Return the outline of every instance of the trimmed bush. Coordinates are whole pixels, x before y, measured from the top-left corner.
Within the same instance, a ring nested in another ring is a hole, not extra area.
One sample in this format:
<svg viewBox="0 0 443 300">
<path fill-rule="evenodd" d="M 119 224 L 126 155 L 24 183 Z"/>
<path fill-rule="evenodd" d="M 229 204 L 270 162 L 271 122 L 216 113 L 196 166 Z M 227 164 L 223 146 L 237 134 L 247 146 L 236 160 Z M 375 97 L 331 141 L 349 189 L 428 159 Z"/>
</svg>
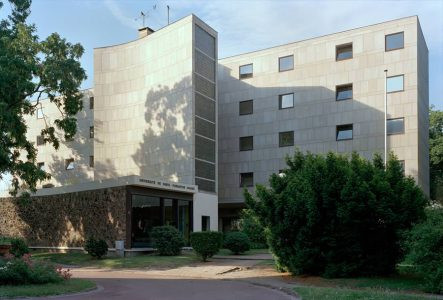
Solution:
<svg viewBox="0 0 443 300">
<path fill-rule="evenodd" d="M 101 239 L 97 240 L 93 238 L 89 238 L 86 242 L 84 248 L 87 253 L 93 257 L 99 259 L 107 254 L 108 248 L 107 243 L 103 240 Z"/>
<path fill-rule="evenodd" d="M 259 249 L 268 248 L 266 241 L 265 229 L 260 223 L 257 217 L 251 209 L 243 209 L 240 215 L 239 226 L 239 230 L 244 233 L 248 236 L 250 241 L 250 245 L 252 249 Z"/>
<path fill-rule="evenodd" d="M 30 251 L 24 239 L 18 238 L 11 238 L 10 243 L 11 241 L 11 246 L 10 253 L 16 257 L 20 258 L 21 257 L 24 255 L 29 253 Z"/>
<path fill-rule="evenodd" d="M 184 239 L 176 228 L 171 226 L 159 226 L 153 228 L 151 234 L 154 243 L 154 247 L 158 249 L 157 250 L 160 255 L 167 256 L 173 256 L 181 254 L 181 249 L 184 245 Z"/>
<path fill-rule="evenodd" d="M 196 253 L 205 263 L 207 260 L 209 258 L 216 254 L 220 249 L 222 245 L 223 240 L 223 236 L 221 232 L 211 231 L 205 231 L 201 232 L 195 232 L 191 233 L 190 238 L 190 242 L 193 249 Z"/>
<path fill-rule="evenodd" d="M 406 244 L 409 250 L 406 261 L 414 266 L 415 271 L 422 275 L 425 280 L 425 290 L 428 292 L 443 294 L 443 209 L 427 209 L 427 219 L 422 223 L 416 225 L 410 232 Z"/>
<path fill-rule="evenodd" d="M 241 253 L 243 253 L 249 250 L 250 250 L 250 241 L 248 237 L 245 233 L 241 232 L 237 232 L 233 231 L 234 232 L 228 232 L 225 236 L 224 243 L 224 247 L 228 249 L 232 252 L 237 255 Z"/>
<path fill-rule="evenodd" d="M 256 185 L 256 199 L 245 190 L 245 194 L 247 206 L 252 209 L 266 230 L 269 245 L 280 270 L 287 270 L 294 274 L 320 275 L 325 277 L 366 276 L 388 275 L 395 272 L 396 264 L 402 260 L 403 252 L 401 242 L 405 232 L 425 217 L 424 209 L 429 202 L 412 177 L 404 177 L 401 163 L 391 154 L 386 169 L 380 156 L 376 155 L 371 162 L 354 153 L 351 157 L 330 153 L 324 155 L 308 153 L 304 154 L 298 151 L 292 158 L 288 158 L 284 176 L 270 175 L 270 188 L 260 185 Z"/>
</svg>

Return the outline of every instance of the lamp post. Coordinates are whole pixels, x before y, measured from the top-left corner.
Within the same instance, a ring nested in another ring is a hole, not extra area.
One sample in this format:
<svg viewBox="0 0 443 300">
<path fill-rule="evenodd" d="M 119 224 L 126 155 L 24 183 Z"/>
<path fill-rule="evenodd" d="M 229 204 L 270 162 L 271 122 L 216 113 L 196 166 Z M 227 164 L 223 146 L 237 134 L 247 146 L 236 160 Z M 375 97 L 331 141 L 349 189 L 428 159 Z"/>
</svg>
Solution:
<svg viewBox="0 0 443 300">
<path fill-rule="evenodd" d="M 384 99 L 384 161 L 385 167 L 386 169 L 387 161 L 387 75 L 388 69 L 384 70 L 385 78 L 384 77 L 385 82 Z"/>
</svg>

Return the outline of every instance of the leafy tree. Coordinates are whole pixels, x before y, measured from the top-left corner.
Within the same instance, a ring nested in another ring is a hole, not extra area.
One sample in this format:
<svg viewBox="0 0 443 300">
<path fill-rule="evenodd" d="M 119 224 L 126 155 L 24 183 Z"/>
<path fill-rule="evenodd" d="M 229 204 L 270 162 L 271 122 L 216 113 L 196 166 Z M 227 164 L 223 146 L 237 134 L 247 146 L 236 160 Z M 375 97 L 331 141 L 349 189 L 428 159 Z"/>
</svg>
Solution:
<svg viewBox="0 0 443 300">
<path fill-rule="evenodd" d="M 325 155 L 296 152 L 292 158 L 287 158 L 287 168 L 283 177 L 273 174 L 270 178 L 270 187 L 257 185 L 255 198 L 245 189 L 246 205 L 252 209 L 267 232 L 268 244 L 276 257 L 278 268 L 297 274 L 307 274 L 331 277 L 366 275 L 385 275 L 394 272 L 396 263 L 400 260 L 403 254 L 400 245 L 401 236 L 416 222 L 423 218 L 427 199 L 411 177 L 404 177 L 400 162 L 391 154 L 386 169 L 380 156 L 376 155 L 373 161 L 365 160 L 354 152 L 350 158 L 332 153 Z"/>
<path fill-rule="evenodd" d="M 50 175 L 38 168 L 36 164 L 37 150 L 33 143 L 26 138 L 27 127 L 25 123 L 25 117 L 37 113 L 42 97 L 48 97 L 50 101 L 57 106 L 60 111 L 60 117 L 51 124 L 46 123 L 46 127 L 41 132 L 45 143 L 52 144 L 55 149 L 59 148 L 60 139 L 56 133 L 56 129 L 63 133 L 65 139 L 72 139 L 76 132 L 77 128 L 76 114 L 82 109 L 82 96 L 79 90 L 80 85 L 86 77 L 84 70 L 81 66 L 79 60 L 84 51 L 83 47 L 79 44 L 71 44 L 54 32 L 44 40 L 40 40 L 36 33 L 36 25 L 27 23 L 27 19 L 30 13 L 31 0 L 10 0 L 11 14 L 0 22 L 0 129 L 0 180 L 4 174 L 12 175 L 13 194 L 15 195 L 21 183 L 32 191 L 35 191 L 37 182 L 47 179 Z M 0 0 L 0 10 L 4 2 Z"/>
<path fill-rule="evenodd" d="M 243 209 L 240 214 L 239 226 L 239 230 L 244 233 L 249 237 L 251 244 L 251 249 L 258 249 L 267 248 L 266 239 L 265 229 L 261 225 L 257 217 L 251 209 Z"/>
<path fill-rule="evenodd" d="M 430 174 L 431 194 L 431 198 L 439 200 L 441 202 L 443 202 L 443 111 L 438 110 L 432 105 L 429 112 L 429 122 L 430 120 L 429 135 Z"/>
</svg>

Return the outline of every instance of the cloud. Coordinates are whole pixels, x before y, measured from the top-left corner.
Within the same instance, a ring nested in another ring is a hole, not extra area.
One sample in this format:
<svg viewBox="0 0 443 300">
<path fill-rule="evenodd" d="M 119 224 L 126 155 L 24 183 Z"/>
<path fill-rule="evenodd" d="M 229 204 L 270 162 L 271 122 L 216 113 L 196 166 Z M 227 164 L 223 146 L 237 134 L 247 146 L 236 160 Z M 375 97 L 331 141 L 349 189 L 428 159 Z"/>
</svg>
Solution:
<svg viewBox="0 0 443 300">
<path fill-rule="evenodd" d="M 105 6 L 116 19 L 124 26 L 134 29 L 138 29 L 138 25 L 135 19 L 135 18 L 128 17 L 114 0 L 105 0 L 104 2 Z"/>
</svg>

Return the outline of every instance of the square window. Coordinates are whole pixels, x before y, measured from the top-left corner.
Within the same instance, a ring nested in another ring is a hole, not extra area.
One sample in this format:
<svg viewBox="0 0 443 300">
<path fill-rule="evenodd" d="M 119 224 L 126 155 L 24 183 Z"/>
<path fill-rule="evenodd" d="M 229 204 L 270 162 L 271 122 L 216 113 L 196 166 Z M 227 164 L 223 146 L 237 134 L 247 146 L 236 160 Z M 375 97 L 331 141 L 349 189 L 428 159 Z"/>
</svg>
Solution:
<svg viewBox="0 0 443 300">
<path fill-rule="evenodd" d="M 38 108 L 36 112 L 37 118 L 37 119 L 41 119 L 44 118 L 43 110 L 42 108 Z"/>
<path fill-rule="evenodd" d="M 90 109 L 94 109 L 94 97 L 90 97 L 89 100 L 89 105 Z"/>
<path fill-rule="evenodd" d="M 253 136 L 249 136 L 245 137 L 240 137 L 239 141 L 239 145 L 240 151 L 246 151 L 253 150 Z"/>
<path fill-rule="evenodd" d="M 210 216 L 202 216 L 202 231 L 210 231 Z"/>
<path fill-rule="evenodd" d="M 353 139 L 353 124 L 347 124 L 345 125 L 338 125 L 336 128 L 336 139 L 337 141 L 344 140 L 348 140 Z"/>
<path fill-rule="evenodd" d="M 353 88 L 352 84 L 348 84 L 344 85 L 336 86 L 336 101 L 338 101 L 352 99 L 353 95 Z"/>
<path fill-rule="evenodd" d="M 94 126 L 90 126 L 90 138 L 94 138 Z"/>
<path fill-rule="evenodd" d="M 241 101 L 239 104 L 239 115 L 246 115 L 253 114 L 253 100 L 248 100 L 246 101 Z"/>
<path fill-rule="evenodd" d="M 38 161 L 37 166 L 40 170 L 45 171 L 45 166 L 44 162 L 39 162 Z"/>
<path fill-rule="evenodd" d="M 89 156 L 89 165 L 90 167 L 94 167 L 94 156 Z"/>
<path fill-rule="evenodd" d="M 248 64 L 239 67 L 239 78 L 242 79 L 249 78 L 253 77 L 253 64 Z"/>
<path fill-rule="evenodd" d="M 279 135 L 279 147 L 283 147 L 292 146 L 294 145 L 294 131 L 289 131 L 285 132 L 280 132 Z"/>
<path fill-rule="evenodd" d="M 385 51 L 388 51 L 400 49 L 404 48 L 404 32 L 400 32 L 398 33 L 390 34 L 385 36 Z"/>
<path fill-rule="evenodd" d="M 282 57 L 279 58 L 279 72 L 287 71 L 289 70 L 293 70 L 294 66 L 294 56 L 292 55 L 288 56 Z"/>
<path fill-rule="evenodd" d="M 40 146 L 45 144 L 45 142 L 43 136 L 39 135 L 38 137 L 37 135 L 37 146 Z"/>
<path fill-rule="evenodd" d="M 387 122 L 387 134 L 390 135 L 399 134 L 403 134 L 404 132 L 404 118 L 396 118 L 394 119 L 388 119 Z"/>
<path fill-rule="evenodd" d="M 253 173 L 251 172 L 247 172 L 249 173 L 240 173 L 240 187 L 252 187 L 254 183 L 253 178 Z"/>
<path fill-rule="evenodd" d="M 66 170 L 70 170 L 74 169 L 75 165 L 74 164 L 74 159 L 72 158 L 68 159 L 66 159 L 65 162 L 65 168 Z"/>
<path fill-rule="evenodd" d="M 336 46 L 336 61 L 351 59 L 353 56 L 353 52 L 352 43 L 348 43 L 350 44 L 345 44 Z"/>
<path fill-rule="evenodd" d="M 294 95 L 293 93 L 289 93 L 291 94 L 279 95 L 279 109 L 283 109 L 290 108 L 294 107 Z"/>
<path fill-rule="evenodd" d="M 387 77 L 386 87 L 387 91 L 387 93 L 402 91 L 404 90 L 404 75 L 399 75 L 395 76 Z"/>
</svg>

